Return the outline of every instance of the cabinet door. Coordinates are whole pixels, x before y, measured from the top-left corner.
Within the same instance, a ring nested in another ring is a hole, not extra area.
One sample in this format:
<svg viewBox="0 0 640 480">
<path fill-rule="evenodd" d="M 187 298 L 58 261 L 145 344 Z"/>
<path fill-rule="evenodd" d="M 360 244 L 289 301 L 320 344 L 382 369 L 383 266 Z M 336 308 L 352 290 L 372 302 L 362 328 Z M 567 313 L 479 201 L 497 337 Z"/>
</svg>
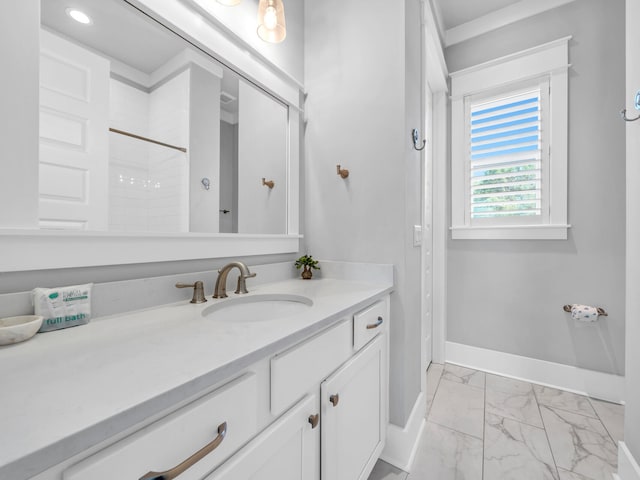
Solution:
<svg viewBox="0 0 640 480">
<path fill-rule="evenodd" d="M 319 480 L 319 474 L 319 408 L 317 394 L 305 398 L 255 439 L 205 479 L 207 480 Z"/>
<path fill-rule="evenodd" d="M 386 432 L 386 335 L 381 335 L 331 376 L 321 386 L 321 409 L 322 427 L 321 431 L 322 467 L 322 480 L 366 480 L 383 448 Z"/>
</svg>

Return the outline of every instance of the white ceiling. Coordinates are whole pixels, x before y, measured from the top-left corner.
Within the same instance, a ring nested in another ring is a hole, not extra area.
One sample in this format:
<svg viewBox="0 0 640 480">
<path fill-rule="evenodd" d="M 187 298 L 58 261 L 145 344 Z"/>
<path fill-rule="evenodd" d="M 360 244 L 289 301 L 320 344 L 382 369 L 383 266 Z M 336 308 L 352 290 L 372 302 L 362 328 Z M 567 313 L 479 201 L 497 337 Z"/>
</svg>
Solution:
<svg viewBox="0 0 640 480">
<path fill-rule="evenodd" d="M 433 0 L 441 16 L 442 26 L 447 30 L 488 14 L 518 2 L 520 0 Z"/>
<path fill-rule="evenodd" d="M 41 18 L 42 24 L 78 42 L 118 60 L 147 74 L 151 73 L 185 48 L 183 41 L 142 14 L 123 2 L 99 0 L 41 0 Z M 92 17 L 94 23 L 89 26 L 79 24 L 65 14 L 66 7 L 78 8 Z"/>
<path fill-rule="evenodd" d="M 119 61 L 146 74 L 151 74 L 185 49 L 194 49 L 187 42 L 124 2 L 117 0 L 41 0 L 41 23 L 48 28 L 97 52 Z M 238 75 L 222 65 L 223 71 L 222 90 L 236 97 L 238 96 Z M 93 20 L 93 24 L 89 26 L 79 24 L 71 19 L 65 12 L 68 7 L 76 8 L 88 14 Z M 222 107 L 232 112 L 237 108 L 237 101 Z M 215 60 L 211 59 L 212 63 L 219 64 Z"/>
</svg>

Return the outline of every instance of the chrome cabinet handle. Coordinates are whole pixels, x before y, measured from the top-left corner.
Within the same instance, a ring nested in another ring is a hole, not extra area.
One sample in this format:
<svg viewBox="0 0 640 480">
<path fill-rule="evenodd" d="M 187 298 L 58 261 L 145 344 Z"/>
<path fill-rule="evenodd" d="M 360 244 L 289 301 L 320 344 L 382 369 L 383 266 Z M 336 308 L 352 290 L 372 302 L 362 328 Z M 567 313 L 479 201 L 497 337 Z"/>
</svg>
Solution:
<svg viewBox="0 0 640 480">
<path fill-rule="evenodd" d="M 383 320 L 382 316 L 378 316 L 377 322 L 373 324 L 368 324 L 366 327 L 366 329 L 374 329 L 378 327 L 383 324 Z"/>
<path fill-rule="evenodd" d="M 330 401 L 335 408 L 338 405 L 339 401 L 339 395 L 337 394 L 335 394 L 330 396 Z"/>
<path fill-rule="evenodd" d="M 315 429 L 317 426 L 319 422 L 319 414 L 314 414 L 316 415 L 310 415 L 308 419 L 308 420 L 312 427 L 312 429 Z"/>
<path fill-rule="evenodd" d="M 187 459 L 175 467 L 164 472 L 149 472 L 140 478 L 139 480 L 173 480 L 214 450 L 222 443 L 227 433 L 227 423 L 225 422 L 218 426 L 218 436 L 211 442 Z"/>
</svg>

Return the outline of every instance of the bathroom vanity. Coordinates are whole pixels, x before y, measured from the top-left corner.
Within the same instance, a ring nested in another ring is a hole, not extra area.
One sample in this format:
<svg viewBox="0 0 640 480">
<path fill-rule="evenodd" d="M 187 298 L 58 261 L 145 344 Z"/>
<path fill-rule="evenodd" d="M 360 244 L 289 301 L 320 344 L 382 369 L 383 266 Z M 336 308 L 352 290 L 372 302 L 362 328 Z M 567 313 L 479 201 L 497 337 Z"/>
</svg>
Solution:
<svg viewBox="0 0 640 480">
<path fill-rule="evenodd" d="M 0 349 L 0 377 L 2 381 L 3 428 L 0 432 L 0 478 L 49 480 L 150 479 L 155 477 L 206 480 L 253 478 L 347 480 L 366 479 L 384 447 L 388 417 L 388 346 L 389 296 L 393 286 L 391 266 L 386 280 L 326 278 L 308 281 L 290 279 L 257 285 L 247 294 L 195 305 L 184 302 L 95 320 L 86 326 L 38 335 L 29 342 Z M 275 313 L 285 303 L 281 316 Z M 229 301 L 230 308 L 219 307 Z"/>
</svg>

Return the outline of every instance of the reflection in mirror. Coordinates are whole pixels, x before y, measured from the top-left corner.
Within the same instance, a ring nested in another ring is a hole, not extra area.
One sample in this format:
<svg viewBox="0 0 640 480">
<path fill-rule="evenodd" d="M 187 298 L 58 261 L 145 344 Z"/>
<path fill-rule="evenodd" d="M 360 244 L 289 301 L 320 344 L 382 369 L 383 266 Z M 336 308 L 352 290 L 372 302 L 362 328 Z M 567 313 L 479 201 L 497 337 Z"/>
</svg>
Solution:
<svg viewBox="0 0 640 480">
<path fill-rule="evenodd" d="M 288 108 L 122 0 L 41 0 L 40 145 L 39 218 L 40 228 L 127 232 L 287 233 L 286 205 Z M 89 17 L 81 24 L 70 16 L 69 4 Z M 262 178 L 273 182 L 273 188 L 263 185 Z"/>
</svg>

